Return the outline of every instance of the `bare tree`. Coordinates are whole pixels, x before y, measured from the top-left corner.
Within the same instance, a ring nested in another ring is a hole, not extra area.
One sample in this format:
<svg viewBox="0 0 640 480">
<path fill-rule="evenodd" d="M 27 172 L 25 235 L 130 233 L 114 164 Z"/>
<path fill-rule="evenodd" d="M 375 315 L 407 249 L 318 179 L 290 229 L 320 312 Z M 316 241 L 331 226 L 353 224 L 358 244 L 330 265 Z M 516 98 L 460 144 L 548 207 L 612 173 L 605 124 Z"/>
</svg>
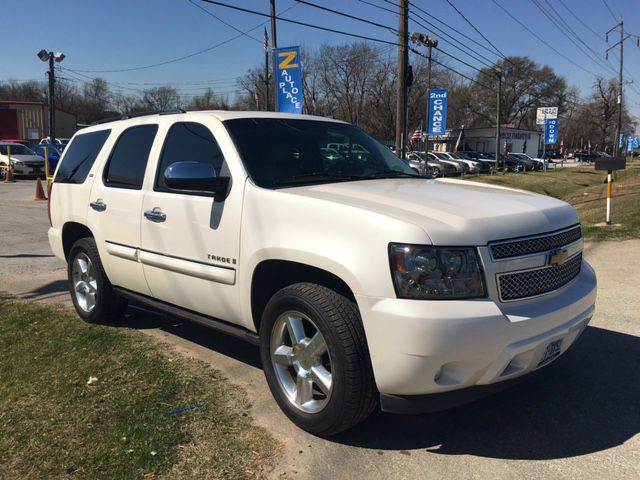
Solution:
<svg viewBox="0 0 640 480">
<path fill-rule="evenodd" d="M 175 88 L 164 86 L 144 90 L 142 100 L 142 101 L 148 111 L 166 111 L 178 108 L 180 103 L 180 97 L 177 90 Z"/>
</svg>

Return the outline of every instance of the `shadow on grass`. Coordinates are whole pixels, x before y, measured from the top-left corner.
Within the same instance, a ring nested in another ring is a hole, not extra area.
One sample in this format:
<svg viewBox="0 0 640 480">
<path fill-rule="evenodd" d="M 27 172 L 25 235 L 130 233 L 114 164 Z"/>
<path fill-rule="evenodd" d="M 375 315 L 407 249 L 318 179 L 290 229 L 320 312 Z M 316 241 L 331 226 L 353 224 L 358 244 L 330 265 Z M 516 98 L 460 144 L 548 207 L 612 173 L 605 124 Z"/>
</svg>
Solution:
<svg viewBox="0 0 640 480">
<path fill-rule="evenodd" d="M 144 307 L 133 304 L 127 310 L 125 317 L 118 323 L 112 326 L 132 328 L 141 330 L 157 328 L 222 354 L 256 368 L 262 368 L 258 348 L 242 340 L 192 322 L 149 310 Z"/>
</svg>

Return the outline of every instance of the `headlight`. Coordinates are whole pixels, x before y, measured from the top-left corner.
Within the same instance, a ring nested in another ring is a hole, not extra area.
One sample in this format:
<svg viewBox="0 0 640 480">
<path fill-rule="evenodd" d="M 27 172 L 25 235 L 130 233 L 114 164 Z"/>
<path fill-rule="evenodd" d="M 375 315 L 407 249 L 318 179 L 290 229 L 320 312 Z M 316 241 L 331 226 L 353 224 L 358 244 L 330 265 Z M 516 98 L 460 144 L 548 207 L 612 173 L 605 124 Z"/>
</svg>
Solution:
<svg viewBox="0 0 640 480">
<path fill-rule="evenodd" d="M 15 166 L 23 167 L 24 165 L 25 164 L 21 161 L 17 160 L 12 160 L 12 165 Z"/>
<path fill-rule="evenodd" d="M 398 244 L 390 244 L 389 248 L 391 271 L 397 296 L 404 299 L 451 299 L 476 298 L 486 296 L 483 274 L 476 249 L 465 247 L 440 247 Z"/>
</svg>

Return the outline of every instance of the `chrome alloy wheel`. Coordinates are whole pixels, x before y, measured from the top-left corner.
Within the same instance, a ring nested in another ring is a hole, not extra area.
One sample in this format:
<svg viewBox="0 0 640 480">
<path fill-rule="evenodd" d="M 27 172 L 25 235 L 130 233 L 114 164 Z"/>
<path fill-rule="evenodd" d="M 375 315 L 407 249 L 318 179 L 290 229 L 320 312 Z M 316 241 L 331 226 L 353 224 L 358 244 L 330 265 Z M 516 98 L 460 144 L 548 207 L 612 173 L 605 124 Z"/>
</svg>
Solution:
<svg viewBox="0 0 640 480">
<path fill-rule="evenodd" d="M 89 313 L 95 308 L 96 303 L 97 281 L 95 274 L 93 265 L 90 259 L 84 252 L 80 252 L 73 261 L 71 278 L 77 304 L 84 312 Z"/>
<path fill-rule="evenodd" d="M 306 413 L 316 413 L 322 410 L 328 402 L 332 391 L 332 366 L 325 339 L 315 324 L 308 316 L 296 311 L 287 311 L 279 316 L 274 324 L 271 337 L 270 352 L 273 367 L 280 386 L 291 404 Z"/>
</svg>

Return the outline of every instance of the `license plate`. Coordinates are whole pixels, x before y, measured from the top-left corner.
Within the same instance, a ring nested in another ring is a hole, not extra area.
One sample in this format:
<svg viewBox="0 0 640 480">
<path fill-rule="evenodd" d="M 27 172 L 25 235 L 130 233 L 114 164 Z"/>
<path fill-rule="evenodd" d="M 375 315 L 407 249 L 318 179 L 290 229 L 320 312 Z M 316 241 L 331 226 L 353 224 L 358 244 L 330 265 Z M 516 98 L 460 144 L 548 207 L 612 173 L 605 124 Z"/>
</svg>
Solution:
<svg viewBox="0 0 640 480">
<path fill-rule="evenodd" d="M 548 363 L 561 354 L 561 349 L 562 339 L 554 341 L 548 344 L 546 348 L 543 356 L 541 360 L 537 366 L 539 367 L 544 365 Z"/>
</svg>

